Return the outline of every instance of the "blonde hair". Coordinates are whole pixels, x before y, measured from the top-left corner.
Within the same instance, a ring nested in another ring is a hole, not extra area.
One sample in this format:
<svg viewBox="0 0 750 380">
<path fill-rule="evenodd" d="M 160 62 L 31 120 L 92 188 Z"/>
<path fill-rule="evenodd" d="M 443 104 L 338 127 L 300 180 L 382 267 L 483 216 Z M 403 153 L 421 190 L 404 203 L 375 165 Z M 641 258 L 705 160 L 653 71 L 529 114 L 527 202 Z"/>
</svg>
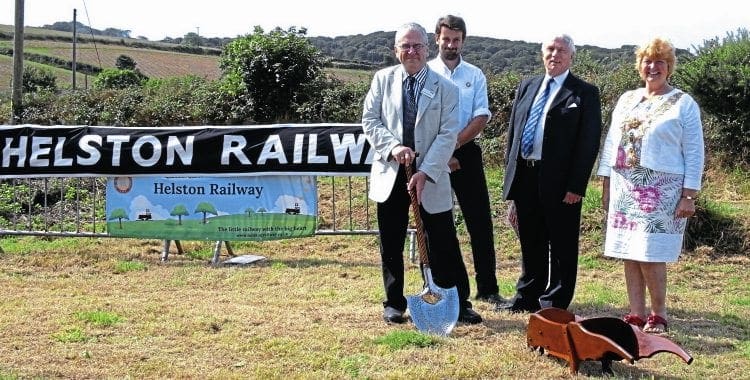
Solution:
<svg viewBox="0 0 750 380">
<path fill-rule="evenodd" d="M 637 48 L 635 53 L 636 57 L 635 68 L 640 72 L 641 63 L 646 58 L 664 60 L 668 66 L 668 76 L 671 76 L 675 69 L 677 59 L 674 46 L 667 40 L 659 37 L 656 37 L 647 43 Z"/>
</svg>

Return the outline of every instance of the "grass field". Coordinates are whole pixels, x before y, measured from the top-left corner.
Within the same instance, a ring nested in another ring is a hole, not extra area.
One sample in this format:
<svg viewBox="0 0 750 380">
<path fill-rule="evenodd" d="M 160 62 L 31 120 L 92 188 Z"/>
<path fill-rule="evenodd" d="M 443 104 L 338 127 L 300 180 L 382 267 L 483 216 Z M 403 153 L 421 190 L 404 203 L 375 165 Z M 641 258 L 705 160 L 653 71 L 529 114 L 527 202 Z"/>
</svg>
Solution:
<svg viewBox="0 0 750 380">
<path fill-rule="evenodd" d="M 233 242 L 234 253 L 264 255 L 268 260 L 255 266 L 210 266 L 213 242 L 181 242 L 186 254 L 171 252 L 169 262 L 160 262 L 161 240 L 7 237 L 0 240 L 0 287 L 5 288 L 0 307 L 0 378 L 203 378 L 226 379 L 263 378 L 389 379 L 394 378 L 444 379 L 482 379 L 499 378 L 550 379 L 571 377 L 566 362 L 530 351 L 526 346 L 527 315 L 498 312 L 484 302 L 473 302 L 486 321 L 479 325 L 458 325 L 447 339 L 419 334 L 411 324 L 388 326 L 381 319 L 383 292 L 376 235 L 323 236 L 264 242 Z M 668 336 L 695 358 L 691 365 L 666 352 L 631 363 L 614 362 L 614 378 L 705 379 L 745 378 L 750 371 L 750 283 L 746 280 L 750 260 L 746 254 L 716 251 L 702 246 L 668 267 L 670 330 Z M 627 302 L 621 262 L 601 257 L 601 232 L 593 231 L 583 236 L 576 296 L 569 310 L 583 317 L 619 317 L 625 313 Z M 511 296 L 519 270 L 519 248 L 513 232 L 505 223 L 502 204 L 495 212 L 497 271 L 502 295 Z M 405 294 L 417 294 L 422 288 L 417 264 L 409 263 Z M 601 378 L 599 362 L 584 362 L 577 378 Z M 466 264 L 473 275 L 466 232 L 458 226 Z M 747 185 L 731 190 L 732 202 L 748 202 Z M 702 194 L 720 201 L 725 186 L 716 183 Z M 488 181 L 495 201 L 501 175 L 491 170 Z"/>
<path fill-rule="evenodd" d="M 211 80 L 219 79 L 220 73 L 218 56 L 188 54 L 176 52 L 135 48 L 116 45 L 109 45 L 86 43 L 78 43 L 76 49 L 76 59 L 78 63 L 91 65 L 104 68 L 114 68 L 117 58 L 121 55 L 127 55 L 135 60 L 137 68 L 145 75 L 152 78 L 165 78 L 177 76 L 194 75 Z M 30 40 L 25 41 L 24 52 L 57 57 L 72 61 L 72 44 L 64 42 Z M 0 56 L 0 78 L 12 78 L 12 57 Z M 68 73 L 58 79 L 58 87 L 69 87 L 72 82 L 72 75 L 70 70 L 55 69 Z M 13 41 L 0 41 L 0 47 L 12 47 Z M 76 84 L 82 87 L 84 75 L 79 73 Z M 3 81 L 0 90 L 11 87 L 9 81 Z M 26 65 L 34 63 L 26 61 Z M 49 65 L 44 67 L 52 69 Z"/>
<path fill-rule="evenodd" d="M 475 301 L 475 307 L 486 320 L 479 326 L 458 325 L 449 338 L 435 338 L 417 333 L 413 325 L 389 326 L 380 320 L 382 292 L 376 237 L 369 236 L 349 237 L 320 237 L 254 244 L 234 244 L 235 253 L 265 255 L 269 261 L 253 267 L 210 267 L 206 262 L 212 243 L 183 242 L 190 255 L 172 254 L 166 263 L 159 262 L 160 241 L 61 239 L 49 243 L 28 238 L 2 240 L 5 251 L 0 260 L 0 286 L 5 288 L 0 319 L 0 378 L 268 378 L 567 378 L 569 369 L 564 362 L 529 351 L 524 344 L 528 316 L 496 312 L 487 304 Z M 743 378 L 750 370 L 750 288 L 746 279 L 747 258 L 712 259 L 695 255 L 670 266 L 670 336 L 696 359 L 690 366 L 671 354 L 663 353 L 632 365 L 617 362 L 612 366 L 617 378 Z M 626 300 L 620 265 L 593 252 L 582 255 L 577 295 L 570 311 L 583 316 L 622 316 Z M 509 296 L 519 268 L 514 246 L 510 246 L 497 266 L 502 292 Z M 417 269 L 413 264 L 407 272 L 406 294 L 415 294 L 422 288 Z M 599 377 L 599 362 L 584 362 L 579 378 Z M 86 315 L 102 315 L 113 322 L 102 322 Z"/>
<path fill-rule="evenodd" d="M 219 57 L 215 55 L 190 54 L 166 50 L 131 47 L 118 43 L 123 39 L 97 36 L 95 40 L 106 40 L 111 42 L 105 44 L 100 42 L 85 40 L 76 44 L 76 62 L 102 68 L 114 68 L 117 58 L 121 55 L 127 55 L 137 63 L 136 68 L 149 78 L 165 78 L 189 75 L 194 75 L 211 80 L 218 79 L 221 74 L 219 67 Z M 55 41 L 54 38 L 71 37 L 71 33 L 31 27 L 26 27 L 24 32 L 25 36 L 32 36 L 36 39 L 24 39 L 24 52 L 59 58 L 69 61 L 73 61 L 73 46 L 71 42 Z M 12 73 L 12 57 L 0 55 L 0 92 L 10 92 Z M 58 88 L 70 88 L 72 84 L 72 71 L 26 61 L 23 65 L 35 65 L 52 70 L 58 76 Z M 156 47 L 170 47 L 175 45 L 165 43 L 132 39 L 132 41 Z M 76 80 L 78 88 L 84 87 L 93 80 L 80 73 Z M 0 40 L 0 48 L 13 48 L 14 41 L 10 40 Z M 9 25 L 0 25 L 0 31 L 11 35 L 14 29 Z M 85 39 L 91 36 L 79 36 Z"/>
</svg>

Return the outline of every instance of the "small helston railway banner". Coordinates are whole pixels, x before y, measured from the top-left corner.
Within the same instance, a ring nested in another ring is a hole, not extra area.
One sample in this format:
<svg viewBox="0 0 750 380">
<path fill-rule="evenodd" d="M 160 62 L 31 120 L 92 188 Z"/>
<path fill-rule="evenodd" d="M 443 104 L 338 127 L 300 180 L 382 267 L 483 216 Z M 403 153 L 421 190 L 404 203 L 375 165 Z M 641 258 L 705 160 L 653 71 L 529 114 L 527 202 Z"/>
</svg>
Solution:
<svg viewBox="0 0 750 380">
<path fill-rule="evenodd" d="M 68 177 L 99 176 L 197 176 L 208 175 L 216 177 L 270 175 L 368 175 L 374 152 L 369 146 L 360 124 L 334 124 L 283 124 L 252 126 L 158 127 L 42 126 L 36 125 L 0 126 L 0 178 L 39 177 L 51 176 Z"/>
<path fill-rule="evenodd" d="M 317 189 L 315 176 L 303 176 L 269 175 L 270 176 L 227 177 L 135 177 L 125 176 L 109 178 L 106 193 L 107 231 L 111 236 L 176 240 L 207 240 L 211 241 L 270 240 L 309 236 L 314 236 L 317 223 Z"/>
</svg>

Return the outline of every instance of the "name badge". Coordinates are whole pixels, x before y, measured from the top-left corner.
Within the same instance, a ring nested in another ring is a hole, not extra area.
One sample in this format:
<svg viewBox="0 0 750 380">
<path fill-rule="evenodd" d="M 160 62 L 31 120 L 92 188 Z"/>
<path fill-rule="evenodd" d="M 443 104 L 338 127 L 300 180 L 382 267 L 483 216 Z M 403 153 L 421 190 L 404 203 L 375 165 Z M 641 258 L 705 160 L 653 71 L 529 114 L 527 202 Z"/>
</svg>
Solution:
<svg viewBox="0 0 750 380">
<path fill-rule="evenodd" d="M 421 92 L 421 94 L 425 95 L 426 96 L 431 99 L 433 98 L 435 94 L 431 91 L 423 88 Z"/>
</svg>

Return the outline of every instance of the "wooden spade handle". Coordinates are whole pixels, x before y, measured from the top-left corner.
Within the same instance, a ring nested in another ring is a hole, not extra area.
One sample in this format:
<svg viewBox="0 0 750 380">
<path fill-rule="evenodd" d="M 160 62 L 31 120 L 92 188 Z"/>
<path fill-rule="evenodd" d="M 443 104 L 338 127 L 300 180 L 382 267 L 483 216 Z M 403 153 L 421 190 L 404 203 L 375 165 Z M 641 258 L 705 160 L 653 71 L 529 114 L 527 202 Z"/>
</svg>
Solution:
<svg viewBox="0 0 750 380">
<path fill-rule="evenodd" d="M 429 262 L 427 252 L 427 248 L 423 223 L 421 217 L 419 204 L 417 199 L 416 190 L 408 191 L 411 199 L 411 206 L 414 216 L 416 227 L 417 243 L 420 261 L 421 265 L 424 267 L 429 267 Z M 405 169 L 407 180 L 407 185 L 414 173 L 411 165 L 405 165 Z"/>
</svg>

